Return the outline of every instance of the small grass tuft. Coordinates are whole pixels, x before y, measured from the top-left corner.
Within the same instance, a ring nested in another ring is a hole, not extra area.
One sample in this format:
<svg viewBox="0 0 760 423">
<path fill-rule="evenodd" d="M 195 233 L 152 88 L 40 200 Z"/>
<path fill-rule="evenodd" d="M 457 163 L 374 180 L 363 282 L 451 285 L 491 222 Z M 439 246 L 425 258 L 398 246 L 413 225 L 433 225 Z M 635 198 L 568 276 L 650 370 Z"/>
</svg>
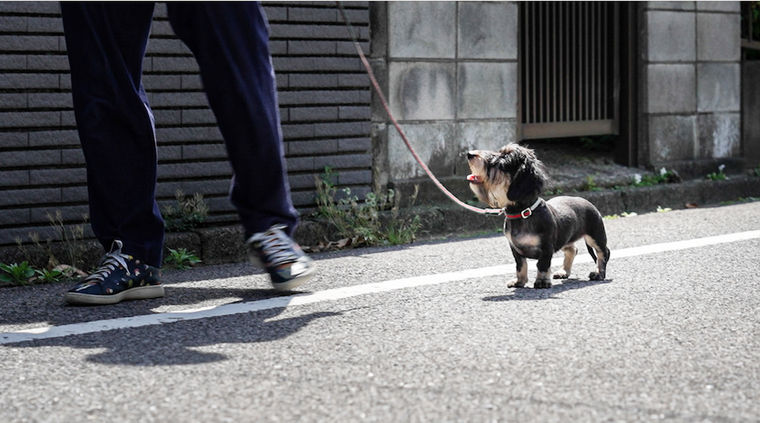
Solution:
<svg viewBox="0 0 760 423">
<path fill-rule="evenodd" d="M 591 175 L 588 175 L 584 184 L 581 188 L 582 191 L 599 191 L 603 189 L 597 185 L 595 181 L 595 177 Z"/>
<path fill-rule="evenodd" d="M 169 248 L 168 250 L 169 254 L 164 258 L 164 264 L 172 268 L 182 270 L 188 269 L 202 262 L 199 257 L 192 252 L 184 248 L 173 249 Z"/>
<path fill-rule="evenodd" d="M 52 270 L 46 269 L 35 269 L 34 272 L 36 274 L 35 279 L 34 277 L 35 282 L 47 283 L 51 283 L 58 282 L 64 279 L 66 276 L 61 270 L 53 269 Z"/>
<path fill-rule="evenodd" d="M 209 208 L 201 193 L 197 193 L 190 197 L 186 197 L 183 191 L 177 190 L 175 194 L 176 206 L 167 206 L 163 208 L 162 212 L 165 222 L 165 227 L 168 232 L 182 232 L 192 230 L 204 222 L 208 215 Z"/>
</svg>

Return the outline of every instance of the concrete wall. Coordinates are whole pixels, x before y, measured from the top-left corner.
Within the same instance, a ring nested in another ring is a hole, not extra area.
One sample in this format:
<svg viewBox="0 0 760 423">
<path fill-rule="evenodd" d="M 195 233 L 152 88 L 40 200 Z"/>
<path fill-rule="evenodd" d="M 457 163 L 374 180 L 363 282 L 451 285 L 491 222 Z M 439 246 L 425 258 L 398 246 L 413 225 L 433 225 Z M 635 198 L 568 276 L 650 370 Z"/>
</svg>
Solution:
<svg viewBox="0 0 760 423">
<path fill-rule="evenodd" d="M 646 2 L 642 10 L 640 104 L 640 164 L 657 165 L 682 161 L 735 158 L 741 156 L 741 84 L 740 51 L 740 2 Z"/>
<path fill-rule="evenodd" d="M 493 149 L 515 140 L 518 99 L 518 8 L 515 2 L 383 2 L 371 4 L 372 64 L 390 104 L 390 108 L 423 160 L 440 177 L 453 176 L 464 162 L 458 154 L 472 148 Z M 391 182 L 420 177 L 424 174 L 407 150 L 396 130 L 391 125 L 377 99 L 372 104 L 372 137 L 374 149 L 374 184 L 379 189 Z"/>
<path fill-rule="evenodd" d="M 56 236 L 50 229 L 47 214 L 60 210 L 66 223 L 77 225 L 88 211 L 85 170 L 72 109 L 68 63 L 58 2 L 0 2 L 0 245 L 13 245 L 17 237 L 27 241 L 29 232 L 38 232 L 43 239 Z M 314 205 L 314 179 L 327 165 L 335 168 L 337 183 L 358 193 L 367 192 L 371 187 L 370 96 L 367 79 L 335 3 L 268 2 L 264 6 L 271 24 L 271 48 L 277 79 L 288 169 L 295 205 L 305 211 Z M 175 37 L 168 21 L 165 5 L 159 3 L 156 8 L 144 69 L 144 82 L 156 119 L 159 168 L 158 197 L 162 204 L 172 203 L 176 188 L 188 194 L 202 193 L 209 202 L 213 221 L 221 224 L 237 221 L 237 215 L 227 198 L 231 174 L 222 138 L 201 86 L 197 65 L 189 50 Z M 369 9 L 365 2 L 347 2 L 345 6 L 365 48 L 369 47 Z"/>
</svg>

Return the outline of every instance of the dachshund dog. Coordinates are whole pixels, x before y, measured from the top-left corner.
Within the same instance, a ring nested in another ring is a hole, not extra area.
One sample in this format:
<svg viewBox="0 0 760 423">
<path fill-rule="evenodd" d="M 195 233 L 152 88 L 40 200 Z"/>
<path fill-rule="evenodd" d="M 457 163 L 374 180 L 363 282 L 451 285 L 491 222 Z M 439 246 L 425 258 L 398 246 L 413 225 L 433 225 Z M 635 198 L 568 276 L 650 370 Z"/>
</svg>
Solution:
<svg viewBox="0 0 760 423">
<path fill-rule="evenodd" d="M 505 216 L 504 231 L 516 262 L 517 279 L 507 285 L 511 287 L 524 287 L 527 281 L 527 258 L 537 259 L 538 274 L 533 288 L 550 288 L 552 284 L 549 274 L 552 255 L 561 249 L 564 253 L 563 270 L 552 275 L 556 279 L 564 279 L 569 277 L 577 249 L 574 244 L 579 238 L 584 238 L 588 251 L 596 263 L 597 270 L 589 274 L 589 280 L 604 280 L 606 276 L 606 267 L 610 256 L 603 219 L 599 211 L 588 201 L 579 197 L 559 196 L 546 201 L 539 197 L 547 180 L 543 165 L 532 150 L 515 144 L 508 144 L 496 152 L 475 150 L 467 153 L 468 164 L 472 173 L 467 177 L 471 189 L 479 200 L 494 208 L 504 209 Z"/>
</svg>

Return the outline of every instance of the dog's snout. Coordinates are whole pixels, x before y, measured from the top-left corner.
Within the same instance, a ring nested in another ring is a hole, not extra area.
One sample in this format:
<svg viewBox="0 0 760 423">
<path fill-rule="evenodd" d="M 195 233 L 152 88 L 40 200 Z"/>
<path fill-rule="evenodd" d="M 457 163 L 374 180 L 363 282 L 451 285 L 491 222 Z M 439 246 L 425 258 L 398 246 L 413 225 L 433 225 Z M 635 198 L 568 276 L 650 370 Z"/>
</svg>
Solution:
<svg viewBox="0 0 760 423">
<path fill-rule="evenodd" d="M 468 151 L 466 155 L 467 155 L 467 159 L 470 160 L 474 158 L 475 156 L 476 158 L 476 153 L 475 155 L 472 151 Z"/>
</svg>

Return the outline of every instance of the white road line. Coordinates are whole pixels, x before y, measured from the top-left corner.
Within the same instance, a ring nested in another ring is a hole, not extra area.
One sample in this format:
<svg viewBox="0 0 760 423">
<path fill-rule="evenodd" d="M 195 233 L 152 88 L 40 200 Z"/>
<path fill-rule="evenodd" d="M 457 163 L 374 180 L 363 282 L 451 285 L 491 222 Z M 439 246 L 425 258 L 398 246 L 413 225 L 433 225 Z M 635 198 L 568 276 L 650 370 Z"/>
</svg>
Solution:
<svg viewBox="0 0 760 423">
<path fill-rule="evenodd" d="M 0 333 L 0 345 L 98 332 L 223 316 L 253 312 L 271 309 L 304 305 L 396 290 L 506 274 L 513 265 L 500 265 L 452 272 L 412 277 L 331 289 L 309 293 L 278 297 L 248 302 L 185 310 L 56 326 L 51 326 L 22 330 L 14 332 Z M 617 258 L 630 257 L 736 242 L 760 238 L 760 230 L 743 232 L 613 250 L 611 254 L 613 260 Z M 576 257 L 576 262 L 580 263 L 593 261 L 589 255 Z M 558 257 L 552 262 L 553 266 L 561 265 L 562 257 Z"/>
</svg>

